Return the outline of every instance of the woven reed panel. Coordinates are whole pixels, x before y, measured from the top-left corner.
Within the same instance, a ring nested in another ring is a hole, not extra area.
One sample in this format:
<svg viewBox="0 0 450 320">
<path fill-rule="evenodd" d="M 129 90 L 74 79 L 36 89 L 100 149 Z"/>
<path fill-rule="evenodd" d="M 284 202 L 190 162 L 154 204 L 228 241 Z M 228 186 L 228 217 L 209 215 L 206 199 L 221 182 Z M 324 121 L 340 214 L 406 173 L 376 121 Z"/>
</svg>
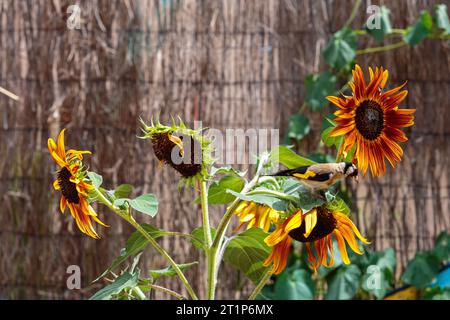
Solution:
<svg viewBox="0 0 450 320">
<path fill-rule="evenodd" d="M 279 128 L 282 135 L 289 116 L 300 108 L 305 95 L 303 80 L 307 74 L 326 69 L 320 53 L 330 35 L 341 27 L 351 11 L 352 1 L 237 0 L 191 1 L 81 1 L 82 30 L 69 30 L 66 25 L 68 1 L 23 1 L 1 0 L 0 8 L 0 85 L 20 95 L 19 103 L 0 95 L 0 298 L 85 298 L 101 286 L 90 282 L 116 258 L 132 230 L 104 207 L 95 207 L 111 228 L 99 230 L 103 238 L 97 242 L 80 234 L 69 214 L 59 214 L 57 194 L 50 186 L 56 169 L 47 152 L 46 139 L 57 135 L 61 128 L 67 128 L 66 143 L 74 148 L 91 150 L 94 156 L 86 158 L 91 168 L 104 175 L 104 186 L 111 187 L 124 182 L 136 186 L 135 193 L 154 192 L 160 200 L 160 210 L 156 219 L 140 219 L 168 230 L 186 232 L 201 224 L 199 207 L 191 202 L 195 191 L 178 192 L 178 177 L 168 168 L 158 169 L 149 143 L 135 138 L 139 134 L 138 117 L 146 119 L 159 112 L 163 120 L 169 120 L 170 115 L 179 115 L 191 124 L 198 119 L 211 128 Z M 416 125 L 407 132 L 411 138 L 406 147 L 404 160 L 395 172 L 390 171 L 381 180 L 363 179 L 355 193 L 357 223 L 373 242 L 376 249 L 392 246 L 397 249 L 401 268 L 416 250 L 430 248 L 434 235 L 450 226 L 448 166 L 449 150 L 449 44 L 427 40 L 415 48 L 357 58 L 360 65 L 383 65 L 390 70 L 390 86 L 408 80 L 409 95 L 404 105 L 417 109 Z M 412 23 L 422 8 L 429 8 L 438 1 L 403 1 L 389 2 L 394 26 L 403 27 Z M 219 298 L 242 298 L 251 289 L 241 275 L 226 267 L 220 271 Z M 198 252 L 181 238 L 163 238 L 160 243 L 181 263 L 200 259 Z M 320 117 L 311 114 L 312 132 L 299 147 L 301 151 L 312 151 L 319 139 Z M 68 290 L 66 268 L 72 264 L 81 266 L 83 290 Z M 163 260 L 150 250 L 144 254 L 143 270 L 166 266 Z M 194 269 L 186 273 L 196 289 L 201 291 L 204 286 L 203 274 Z M 184 292 L 178 279 L 160 283 Z M 362 25 L 365 17 L 362 9 L 353 25 Z M 212 221 L 216 224 L 223 208 L 215 208 Z M 362 40 L 361 45 L 375 45 L 371 40 Z"/>
</svg>

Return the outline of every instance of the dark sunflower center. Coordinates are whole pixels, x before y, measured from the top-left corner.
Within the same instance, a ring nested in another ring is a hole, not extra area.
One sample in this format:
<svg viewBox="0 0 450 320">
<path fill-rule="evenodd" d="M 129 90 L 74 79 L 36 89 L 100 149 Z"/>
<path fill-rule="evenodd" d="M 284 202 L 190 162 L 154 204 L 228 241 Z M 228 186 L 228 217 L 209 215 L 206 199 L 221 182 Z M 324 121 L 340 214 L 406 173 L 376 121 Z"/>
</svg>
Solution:
<svg viewBox="0 0 450 320">
<path fill-rule="evenodd" d="M 381 133 L 384 127 L 383 111 L 381 107 L 377 102 L 370 100 L 365 100 L 360 104 L 356 110 L 355 122 L 357 129 L 363 137 L 369 140 L 375 140 Z"/>
<path fill-rule="evenodd" d="M 66 168 L 64 167 L 58 172 L 57 177 L 60 187 L 62 194 L 67 200 L 69 203 L 73 203 L 78 204 L 80 199 L 76 188 L 76 184 L 70 181 L 70 179 L 72 175 L 70 171 Z"/>
<path fill-rule="evenodd" d="M 304 238 L 305 228 L 305 222 L 300 227 L 293 230 L 289 232 L 289 236 L 298 241 L 303 242 L 312 242 L 323 238 L 333 232 L 336 227 L 337 223 L 336 219 L 333 216 L 331 212 L 320 207 L 317 211 L 317 222 L 314 228 L 308 237 L 309 238 Z"/>
</svg>

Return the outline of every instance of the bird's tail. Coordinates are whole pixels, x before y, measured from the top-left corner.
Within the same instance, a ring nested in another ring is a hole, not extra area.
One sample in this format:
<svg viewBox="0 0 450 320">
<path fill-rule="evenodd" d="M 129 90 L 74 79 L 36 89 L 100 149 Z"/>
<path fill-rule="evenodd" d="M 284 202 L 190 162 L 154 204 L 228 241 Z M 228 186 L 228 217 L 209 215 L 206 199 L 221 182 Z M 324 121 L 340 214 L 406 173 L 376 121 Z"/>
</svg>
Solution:
<svg viewBox="0 0 450 320">
<path fill-rule="evenodd" d="M 283 170 L 276 172 L 277 173 L 266 175 L 269 176 L 292 176 L 292 174 L 293 174 L 295 170 L 293 169 L 285 169 L 287 170 Z"/>
</svg>

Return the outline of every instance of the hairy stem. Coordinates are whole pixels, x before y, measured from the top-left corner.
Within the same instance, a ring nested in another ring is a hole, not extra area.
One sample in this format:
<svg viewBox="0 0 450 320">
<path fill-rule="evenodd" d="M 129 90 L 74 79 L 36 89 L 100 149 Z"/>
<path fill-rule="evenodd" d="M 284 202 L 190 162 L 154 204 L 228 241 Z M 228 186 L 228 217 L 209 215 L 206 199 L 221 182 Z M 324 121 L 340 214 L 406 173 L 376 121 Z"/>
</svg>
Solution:
<svg viewBox="0 0 450 320">
<path fill-rule="evenodd" d="M 263 277 L 254 289 L 250 295 L 248 299 L 249 300 L 255 300 L 263 288 L 271 278 L 271 271 L 270 267 L 266 273 L 265 273 Z"/>
</svg>

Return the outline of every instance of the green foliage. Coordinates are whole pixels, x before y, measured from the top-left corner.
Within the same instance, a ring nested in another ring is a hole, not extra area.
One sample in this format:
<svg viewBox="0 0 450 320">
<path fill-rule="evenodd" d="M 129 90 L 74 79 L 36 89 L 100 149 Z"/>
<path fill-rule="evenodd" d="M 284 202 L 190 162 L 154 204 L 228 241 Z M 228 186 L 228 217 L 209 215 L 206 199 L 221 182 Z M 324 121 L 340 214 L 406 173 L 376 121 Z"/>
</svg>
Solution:
<svg viewBox="0 0 450 320">
<path fill-rule="evenodd" d="M 138 273 L 134 273 L 124 272 L 111 283 L 94 294 L 89 300 L 110 300 L 114 296 L 119 294 L 123 291 L 127 289 L 132 289 L 138 285 Z"/>
<path fill-rule="evenodd" d="M 430 34 L 431 34 L 433 27 L 433 20 L 429 12 L 425 10 L 421 12 L 419 19 L 416 22 L 413 27 L 409 29 L 404 38 L 405 42 L 412 46 L 416 45 Z"/>
<path fill-rule="evenodd" d="M 226 204 L 233 201 L 237 197 L 226 191 L 231 190 L 236 192 L 240 192 L 243 188 L 245 184 L 244 180 L 241 177 L 232 175 L 222 177 L 218 182 L 213 182 L 209 188 L 208 193 L 208 202 L 211 204 Z"/>
<path fill-rule="evenodd" d="M 346 266 L 342 266 L 328 276 L 329 279 L 328 284 L 328 288 L 327 292 L 325 296 L 327 300 L 347 300 L 352 299 L 355 295 L 359 287 L 359 283 L 361 275 L 360 269 L 354 264 L 351 264 Z"/>
<path fill-rule="evenodd" d="M 440 233 L 436 239 L 435 244 L 434 250 L 433 251 L 436 256 L 442 261 L 445 261 L 450 260 L 450 234 L 446 231 L 444 231 Z"/>
<path fill-rule="evenodd" d="M 392 284 L 394 280 L 396 261 L 395 252 L 391 247 L 383 251 L 370 253 L 368 264 L 362 277 L 362 287 L 365 291 L 374 295 L 378 299 L 382 299 L 392 288 Z"/>
<path fill-rule="evenodd" d="M 263 261 L 266 259 L 270 252 L 270 248 L 265 244 L 264 239 L 268 234 L 261 229 L 257 228 L 251 228 L 230 239 L 224 252 L 224 261 L 230 264 L 244 273 L 253 283 L 257 284 L 267 271 L 267 267 L 263 267 Z"/>
<path fill-rule="evenodd" d="M 334 94 L 336 90 L 336 85 L 337 79 L 335 75 L 328 71 L 320 74 L 312 74 L 308 75 L 305 79 L 305 87 L 306 95 L 305 102 L 313 111 L 317 111 L 329 104 L 328 100 L 326 100 L 326 96 Z"/>
<path fill-rule="evenodd" d="M 94 186 L 94 187 L 99 188 L 101 185 L 103 181 L 103 180 L 102 176 L 94 172 L 89 171 L 87 174 L 88 177 L 91 181 Z"/>
<path fill-rule="evenodd" d="M 440 262 L 438 258 L 433 252 L 425 251 L 420 251 L 422 252 L 417 252 L 413 260 L 410 261 L 407 267 L 402 276 L 402 280 L 406 283 L 414 286 L 418 288 L 423 288 L 431 284 L 431 283 L 438 273 L 440 268 Z"/>
<path fill-rule="evenodd" d="M 340 30 L 334 34 L 328 44 L 325 48 L 323 52 L 324 57 L 327 62 L 331 67 L 339 70 L 348 68 L 353 61 L 356 55 L 357 37 L 354 31 L 350 29 L 347 28 Z"/>
<path fill-rule="evenodd" d="M 288 144 L 290 140 L 290 139 L 294 139 L 298 141 L 300 140 L 308 134 L 310 130 L 310 126 L 308 118 L 301 114 L 295 114 L 289 117 L 288 126 L 287 132 L 285 138 L 285 143 Z"/>
<path fill-rule="evenodd" d="M 154 194 L 145 194 L 141 195 L 134 199 L 122 198 L 114 200 L 114 205 L 119 207 L 123 207 L 127 203 L 134 209 L 137 211 L 153 217 L 157 214 L 158 208 L 158 202 Z"/>
<path fill-rule="evenodd" d="M 214 176 L 222 174 L 229 175 L 233 175 L 238 177 L 242 177 L 245 176 L 246 172 L 245 171 L 243 172 L 229 166 L 226 166 L 222 167 L 212 167 L 210 171 L 210 177 L 214 177 Z"/>
<path fill-rule="evenodd" d="M 434 288 L 428 288 L 424 290 L 423 299 L 426 300 L 450 300 L 450 288 L 432 287 Z"/>
<path fill-rule="evenodd" d="M 177 274 L 175 270 L 172 266 L 169 266 L 163 269 L 149 270 L 149 273 L 154 281 L 158 278 L 164 276 L 176 276 Z M 177 265 L 181 271 L 184 271 L 194 266 L 198 265 L 198 264 L 197 260 L 193 262 L 182 264 L 177 264 Z"/>
<path fill-rule="evenodd" d="M 381 6 L 378 18 L 380 19 L 380 28 L 374 28 L 370 29 L 366 24 L 366 29 L 367 33 L 371 35 L 376 41 L 380 43 L 384 41 L 386 35 L 391 33 L 392 31 L 391 25 L 389 17 L 390 13 L 390 10 L 385 6 Z"/>
<path fill-rule="evenodd" d="M 293 151 L 289 148 L 285 146 L 279 146 L 272 149 L 270 156 L 272 160 L 280 163 L 290 169 L 302 166 L 313 165 L 315 162 L 306 158 L 300 156 Z"/>
<path fill-rule="evenodd" d="M 450 34 L 450 21 L 447 12 L 447 5 L 443 4 L 439 4 L 434 7 L 434 22 L 437 28 L 441 30 L 443 30 L 444 34 Z"/>
<path fill-rule="evenodd" d="M 205 245 L 204 232 L 203 227 L 198 227 L 193 230 L 191 234 L 194 237 L 191 239 L 191 243 L 197 248 L 201 250 L 203 250 L 205 249 Z M 213 228 L 211 228 L 211 233 L 213 240 L 216 234 L 216 230 Z"/>
<path fill-rule="evenodd" d="M 129 184 L 120 184 L 113 192 L 114 196 L 116 199 L 123 198 L 128 198 L 131 193 L 133 189 L 133 186 Z"/>
<path fill-rule="evenodd" d="M 283 211 L 287 210 L 288 203 L 285 201 L 275 196 L 264 194 L 252 194 L 250 193 L 244 194 L 232 191 L 233 190 L 228 190 L 232 195 L 242 200 L 254 202 L 259 204 L 266 205 L 276 210 Z M 254 192 L 266 190 L 269 192 L 273 190 L 262 188 L 255 188 Z"/>
</svg>

